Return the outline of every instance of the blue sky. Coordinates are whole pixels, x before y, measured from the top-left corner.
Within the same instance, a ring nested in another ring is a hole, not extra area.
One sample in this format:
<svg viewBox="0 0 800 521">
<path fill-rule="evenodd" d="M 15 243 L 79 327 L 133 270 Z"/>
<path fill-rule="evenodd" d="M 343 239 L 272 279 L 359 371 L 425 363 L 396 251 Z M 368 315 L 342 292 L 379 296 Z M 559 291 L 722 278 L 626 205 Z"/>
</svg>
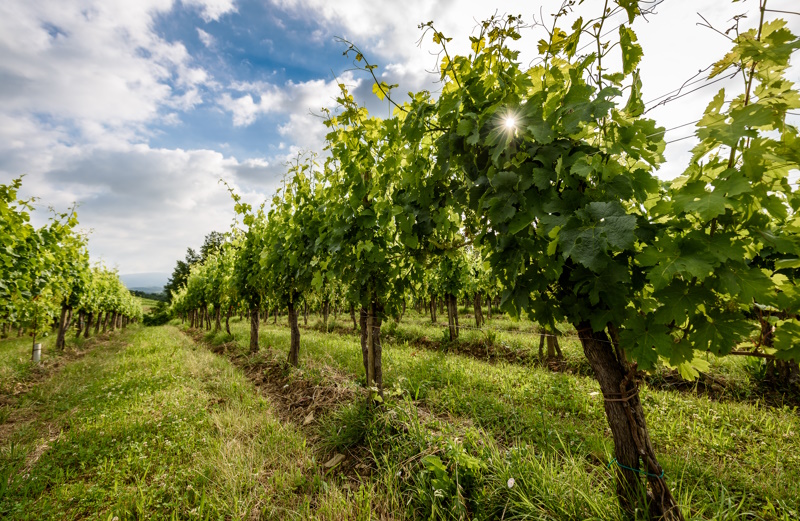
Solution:
<svg viewBox="0 0 800 521">
<path fill-rule="evenodd" d="M 169 272 L 188 246 L 198 247 L 207 232 L 228 229 L 233 217 L 231 200 L 219 178 L 232 185 L 254 204 L 271 196 L 289 159 L 300 150 L 323 151 L 325 126 L 312 112 L 335 107 L 336 79 L 351 86 L 357 100 L 379 115 L 388 114 L 388 106 L 373 97 L 369 80 L 353 68 L 336 36 L 348 38 L 364 50 L 388 83 L 400 83 L 399 92 L 436 89 L 434 45 L 428 37 L 418 46 L 419 22 L 436 21 L 438 28 L 453 38 L 452 52 L 466 53 L 475 23 L 497 12 L 522 14 L 526 20 L 549 18 L 561 1 L 545 0 L 540 4 L 524 1 L 472 2 L 407 0 L 403 2 L 306 0 L 4 0 L 0 5 L 0 183 L 26 173 L 24 193 L 39 197 L 38 221 L 46 218 L 48 206 L 63 209 L 78 201 L 81 223 L 89 232 L 92 257 L 118 267 L 122 273 Z M 670 91 L 724 54 L 729 44 L 710 30 L 698 26 L 698 12 L 723 29 L 729 26 L 732 15 L 757 9 L 754 1 L 732 4 L 718 0 L 665 0 L 650 21 L 639 20 L 634 27 L 646 52 L 642 66 L 645 100 Z M 669 128 L 697 119 L 718 86 L 737 87 L 736 82 L 722 83 L 650 113 L 659 123 Z M 668 144 L 668 163 L 659 174 L 668 179 L 681 173 L 694 140 L 687 139 Z M 531 28 L 518 43 L 524 59 L 533 59 L 541 30 Z M 796 10 L 796 0 L 770 0 L 770 9 Z M 588 0 L 575 9 L 590 17 L 600 5 L 598 0 Z M 692 135 L 691 126 L 668 132 L 667 141 Z M 800 32 L 800 16 L 786 15 L 795 34 Z M 789 75 L 800 82 L 796 65 Z"/>
</svg>

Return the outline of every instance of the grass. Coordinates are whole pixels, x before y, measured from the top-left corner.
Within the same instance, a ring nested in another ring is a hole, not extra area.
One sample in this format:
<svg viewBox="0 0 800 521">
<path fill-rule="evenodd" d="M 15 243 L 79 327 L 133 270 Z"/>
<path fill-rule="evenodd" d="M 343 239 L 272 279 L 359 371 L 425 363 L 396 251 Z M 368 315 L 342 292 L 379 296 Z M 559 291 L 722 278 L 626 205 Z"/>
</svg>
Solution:
<svg viewBox="0 0 800 521">
<path fill-rule="evenodd" d="M 137 297 L 142 308 L 143 313 L 148 313 L 152 309 L 159 305 L 159 301 L 142 297 Z"/>
<path fill-rule="evenodd" d="M 422 349 L 406 342 L 389 342 L 384 345 L 384 385 L 450 424 L 467 424 L 485 438 L 489 453 L 471 451 L 481 461 L 494 460 L 491 450 L 525 449 L 544 458 L 542 479 L 550 483 L 565 479 L 549 473 L 547 469 L 572 468 L 569 487 L 585 498 L 600 491 L 602 499 L 589 503 L 614 505 L 607 466 L 612 449 L 597 383 L 589 377 L 552 372 L 542 368 L 503 363 L 491 364 L 474 358 Z M 654 445 L 676 494 L 689 515 L 699 519 L 794 518 L 800 513 L 800 418 L 795 407 L 767 407 L 755 403 L 712 400 L 704 396 L 645 387 L 641 393 Z M 363 382 L 360 348 L 356 337 L 304 330 L 301 339 L 301 366 L 309 373 L 330 365 Z M 284 354 L 290 333 L 284 325 L 262 327 L 261 342 Z M 236 321 L 231 325 L 242 350 L 247 344 L 247 324 Z M 383 458 L 378 438 L 367 440 L 377 459 Z M 495 469 L 487 479 L 497 485 L 505 474 Z M 559 520 L 569 516 L 551 508 L 547 517 Z M 539 464 L 528 457 L 522 467 L 530 469 Z M 388 457 L 386 465 L 401 459 Z M 532 505 L 542 501 L 528 497 Z M 526 503 L 520 497 L 515 505 Z M 606 511 L 601 518 L 614 515 Z"/>
<path fill-rule="evenodd" d="M 232 333 L 194 333 L 206 344 L 224 346 L 219 357 L 173 327 L 133 328 L 77 345 L 82 357 L 47 356 L 60 370 L 26 377 L 23 360 L 29 347 L 13 338 L 0 343 L 0 360 L 17 368 L 7 372 L 26 386 L 4 406 L 0 422 L 0 518 L 7 519 L 448 519 L 623 519 L 614 494 L 613 469 L 607 468 L 612 449 L 597 383 L 580 372 L 553 372 L 539 365 L 487 361 L 458 354 L 459 345 L 432 343 L 423 348 L 420 339 L 442 333 L 413 312 L 384 337 L 385 406 L 377 409 L 357 396 L 366 394 L 358 338 L 346 333 L 349 316 L 339 317 L 345 328 L 331 320 L 333 333 L 302 329 L 300 369 L 282 365 L 290 339 L 286 322 L 262 324 L 260 354 L 248 355 L 249 322 L 232 319 Z M 690 520 L 789 520 L 800 515 L 800 417 L 796 409 L 737 399 L 713 400 L 707 396 L 646 386 L 640 391 L 654 444 L 674 493 Z M 537 347 L 534 324 L 499 319 L 495 342 L 520 342 L 513 349 Z M 565 340 L 561 348 L 579 364 L 580 349 Z M 325 466 L 333 453 L 346 455 L 348 465 Z M 311 417 L 297 397 L 319 402 Z M 742 388 L 757 392 L 756 384 L 738 380 Z M 732 363 L 729 374 L 748 374 Z"/>
<path fill-rule="evenodd" d="M 173 327 L 131 329 L 112 340 L 100 344 L 24 395 L 5 422 L 0 439 L 0 517 L 6 519 L 247 519 L 255 517 L 282 519 L 356 519 L 373 499 L 369 483 L 359 492 L 366 501 L 352 501 L 353 492 L 339 485 L 336 476 L 326 476 L 307 447 L 305 437 L 295 429 L 278 421 L 266 400 L 257 393 L 250 382 L 226 360 L 198 347 Z"/>
<path fill-rule="evenodd" d="M 470 310 L 461 309 L 460 327 L 462 328 L 458 342 L 449 342 L 447 331 L 446 315 L 438 315 L 438 324 L 431 324 L 429 315 L 420 315 L 410 310 L 399 324 L 389 319 L 383 324 L 382 335 L 397 344 L 407 342 L 411 345 L 468 354 L 478 358 L 494 361 L 500 360 L 524 365 L 542 365 L 538 359 L 539 330 L 538 325 L 524 317 L 514 321 L 506 315 L 495 315 L 480 329 L 476 328 Z M 664 367 L 648 376 L 648 382 L 655 387 L 706 393 L 719 400 L 750 401 L 754 403 L 768 401 L 773 404 L 800 404 L 800 398 L 796 390 L 778 389 L 764 383 L 764 360 L 734 356 L 718 357 L 708 353 L 703 357 L 710 367 L 698 382 L 688 382 L 681 379 L 674 370 Z M 556 365 L 569 374 L 592 375 L 573 327 L 567 324 L 560 324 L 561 337 L 559 341 L 565 359 Z M 341 332 L 352 331 L 351 323 L 340 320 L 343 324 L 336 329 Z"/>
<path fill-rule="evenodd" d="M 42 343 L 40 363 L 36 364 L 31 361 L 32 356 L 33 340 L 29 331 L 24 336 L 16 336 L 15 332 L 8 338 L 0 340 L 0 421 L 3 417 L 3 405 L 7 406 L 12 401 L 14 396 L 26 392 L 34 384 L 60 368 L 71 360 L 82 355 L 83 350 L 88 346 L 93 345 L 97 340 L 94 336 L 90 339 L 80 338 L 75 338 L 75 330 L 71 329 L 66 335 L 67 348 L 65 352 L 59 352 L 55 350 L 56 332 L 49 329 L 37 332 L 36 343 Z M 109 333 L 100 337 L 105 339 L 117 333 Z"/>
</svg>

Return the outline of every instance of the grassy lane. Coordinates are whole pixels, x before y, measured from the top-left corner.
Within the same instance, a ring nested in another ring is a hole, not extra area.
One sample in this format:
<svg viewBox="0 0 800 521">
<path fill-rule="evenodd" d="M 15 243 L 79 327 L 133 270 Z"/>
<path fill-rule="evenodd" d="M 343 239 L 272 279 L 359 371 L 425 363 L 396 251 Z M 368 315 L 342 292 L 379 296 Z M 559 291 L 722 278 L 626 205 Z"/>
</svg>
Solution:
<svg viewBox="0 0 800 521">
<path fill-rule="evenodd" d="M 6 417 L 5 433 L 0 442 L 0 518 L 7 519 L 224 519 L 273 518 L 357 519 L 369 508 L 371 491 L 368 484 L 356 492 L 349 492 L 323 473 L 300 432 L 277 421 L 267 401 L 258 395 L 249 381 L 226 360 L 198 347 L 173 327 L 136 328 L 96 347 L 29 391 Z"/>
<path fill-rule="evenodd" d="M 764 364 L 762 359 L 733 356 L 717 357 L 707 352 L 704 358 L 709 366 L 700 382 L 681 381 L 676 371 L 663 367 L 647 379 L 659 387 L 690 390 L 698 382 L 701 390 L 711 386 L 711 393 L 715 398 L 741 401 L 764 402 L 765 398 L 769 398 L 769 403 L 783 405 L 783 395 L 789 389 L 774 389 L 767 385 L 761 385 L 764 375 Z M 475 328 L 474 321 L 467 315 L 461 319 L 460 341 L 455 350 L 465 349 L 481 359 L 488 357 L 531 365 L 538 363 L 538 325 L 523 317 L 515 321 L 504 315 L 496 315 L 479 330 Z M 387 320 L 382 334 L 389 336 L 397 343 L 407 341 L 413 345 L 420 343 L 432 345 L 448 343 L 447 323 L 431 324 L 429 316 L 420 316 L 414 311 L 409 311 L 400 324 Z M 559 341 L 565 358 L 562 364 L 570 373 L 590 375 L 591 370 L 572 326 L 561 323 L 560 328 L 565 332 Z M 798 404 L 798 394 L 789 392 L 786 402 Z M 340 317 L 337 326 L 350 330 L 353 323 L 343 322 Z M 753 346 L 744 346 L 740 348 L 745 350 Z"/>
<path fill-rule="evenodd" d="M 384 376 L 387 389 L 403 393 L 439 414 L 463 418 L 487 432 L 504 447 L 531 447 L 539 454 L 556 453 L 569 456 L 562 470 L 571 465 L 584 465 L 583 473 L 590 472 L 592 482 L 574 481 L 583 496 L 595 493 L 593 487 L 600 486 L 602 498 L 613 503 L 605 462 L 610 461 L 611 445 L 597 383 L 591 378 L 508 364 L 490 364 L 468 357 L 442 354 L 403 344 L 388 344 L 384 350 Z M 751 403 L 717 402 L 701 396 L 643 388 L 641 393 L 656 449 L 683 505 L 691 505 L 691 515 L 701 519 L 759 519 L 794 519 L 800 511 L 800 418 L 795 408 L 764 408 Z M 301 364 L 310 375 L 327 364 L 349 373 L 355 379 L 364 380 L 358 338 L 303 330 L 301 344 Z M 288 328 L 269 324 L 262 329 L 261 342 L 283 352 L 288 347 Z M 232 327 L 242 349 L 247 344 L 247 323 L 236 321 Z"/>
</svg>

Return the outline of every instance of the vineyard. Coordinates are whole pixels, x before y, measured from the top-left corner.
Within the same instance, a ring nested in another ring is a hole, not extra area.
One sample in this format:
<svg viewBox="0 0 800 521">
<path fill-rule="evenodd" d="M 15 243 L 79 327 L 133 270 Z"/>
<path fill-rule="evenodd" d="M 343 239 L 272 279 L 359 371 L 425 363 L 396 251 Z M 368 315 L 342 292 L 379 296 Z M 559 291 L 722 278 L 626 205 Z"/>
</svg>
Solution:
<svg viewBox="0 0 800 521">
<path fill-rule="evenodd" d="M 748 30 L 735 25 L 726 33 L 731 49 L 712 66 L 708 79 L 737 77 L 739 89 L 720 89 L 703 114 L 693 114 L 698 141 L 684 174 L 671 182 L 660 179 L 667 130 L 648 117 L 638 67 L 646 54 L 631 26 L 650 4 L 620 0 L 596 13 L 586 4 L 570 30 L 557 27 L 574 6 L 566 3 L 538 45 L 539 59 L 523 64 L 512 45 L 529 30 L 518 16 L 496 16 L 478 25 L 468 56 L 450 55 L 447 36 L 432 21 L 419 28 L 442 49 L 438 61 L 441 93 L 416 92 L 402 102 L 363 48 L 343 39 L 345 54 L 373 83 L 373 93 L 393 107 L 392 118 L 371 116 L 341 82 L 337 110 L 325 110 L 326 148 L 297 154 L 275 195 L 258 208 L 228 186 L 237 219 L 229 231 L 209 235 L 201 254 L 177 263 L 166 302 L 146 301 L 147 314 L 110 269 L 89 263 L 86 237 L 77 231 L 76 211 L 55 214 L 42 229 L 30 225 L 31 202 L 16 198 L 23 179 L 1 188 L 0 269 L 0 365 L 0 514 L 9 518 L 390 519 L 797 519 L 800 514 L 800 290 L 800 197 L 796 184 L 800 160 L 800 136 L 786 118 L 800 110 L 800 91 L 785 77 L 800 40 L 762 0 Z M 32 366 L 27 353 L 44 336 L 45 366 Z M 624 12 L 626 21 L 612 28 L 608 18 Z"/>
</svg>

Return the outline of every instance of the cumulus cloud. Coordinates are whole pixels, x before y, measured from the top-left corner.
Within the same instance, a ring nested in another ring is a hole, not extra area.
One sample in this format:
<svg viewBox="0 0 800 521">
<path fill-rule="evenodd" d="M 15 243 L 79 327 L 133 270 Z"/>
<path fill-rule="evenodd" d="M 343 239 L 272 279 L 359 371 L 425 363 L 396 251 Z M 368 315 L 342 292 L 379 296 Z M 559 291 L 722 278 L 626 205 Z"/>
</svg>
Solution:
<svg viewBox="0 0 800 521">
<path fill-rule="evenodd" d="M 39 114 L 55 119 L 69 120 L 78 132 L 87 132 L 89 140 L 99 129 L 138 132 L 141 124 L 156 120 L 163 106 L 191 108 L 200 102 L 198 87 L 208 80 L 207 72 L 196 66 L 183 45 L 166 41 L 152 31 L 153 17 L 168 12 L 173 6 L 173 2 L 158 0 L 130 2 L 123 0 L 84 2 L 79 5 L 59 0 L 43 0 L 38 2 L 11 1 L 0 4 L 0 53 L 3 57 L 0 67 L 0 103 L 5 114 Z M 193 2 L 216 16 L 226 11 L 222 2 Z"/>
<path fill-rule="evenodd" d="M 207 32 L 200 28 L 196 28 L 199 38 L 205 47 L 210 49 L 215 48 L 216 42 L 213 36 Z"/>
<path fill-rule="evenodd" d="M 200 11 L 203 18 L 206 22 L 217 21 L 224 15 L 236 11 L 235 5 L 233 0 L 182 0 L 183 4 L 197 7 Z"/>
<path fill-rule="evenodd" d="M 169 271 L 175 259 L 181 258 L 187 246 L 201 244 L 205 234 L 212 230 L 225 231 L 233 219 L 233 204 L 223 181 L 245 197 L 246 202 L 257 204 L 276 189 L 282 171 L 284 158 L 239 160 L 213 150 L 158 149 L 139 144 L 115 148 L 85 148 L 53 156 L 52 162 L 56 167 L 41 175 L 34 175 L 24 181 L 27 189 L 34 187 L 37 195 L 64 208 L 76 200 L 82 227 L 91 231 L 90 246 L 93 257 L 120 263 L 126 272 Z"/>
<path fill-rule="evenodd" d="M 247 93 L 242 95 L 232 94 L 227 92 L 223 93 L 218 103 L 225 110 L 231 113 L 233 118 L 233 124 L 236 126 L 246 126 L 251 124 L 261 115 L 267 114 L 271 112 L 282 111 L 286 111 L 286 105 L 288 98 L 285 92 L 275 86 L 270 85 L 265 88 L 252 93 Z"/>
<path fill-rule="evenodd" d="M 301 82 L 289 81 L 280 86 L 266 82 L 235 82 L 228 87 L 234 94 L 226 92 L 222 94 L 218 102 L 220 107 L 231 114 L 233 125 L 238 126 L 252 125 L 259 117 L 272 113 L 286 118 L 285 122 L 278 126 L 278 132 L 291 143 L 291 150 L 295 151 L 300 149 L 320 151 L 324 144 L 324 136 L 328 132 L 321 115 L 323 108 L 335 109 L 337 97 L 340 93 L 339 82 L 343 83 L 356 93 L 367 84 L 363 79 L 354 77 L 351 72 L 346 72 L 340 78 L 330 80 L 318 79 Z"/>
<path fill-rule="evenodd" d="M 63 209 L 78 201 L 82 226 L 94 230 L 89 244 L 92 255 L 120 265 L 123 271 L 167 270 L 188 245 L 197 244 L 208 231 L 228 226 L 233 213 L 227 190 L 217 182 L 222 177 L 252 200 L 257 190 L 269 190 L 274 177 L 268 169 L 257 170 L 258 160 L 241 161 L 212 150 L 171 150 L 151 147 L 145 143 L 153 135 L 152 124 L 178 125 L 181 117 L 175 111 L 189 111 L 202 103 L 202 89 L 215 86 L 210 74 L 197 64 L 182 43 L 167 41 L 154 31 L 154 20 L 182 4 L 171 0 L 10 1 L 0 3 L 0 183 L 26 173 L 23 193 L 37 196 L 45 208 L 35 214 L 40 221 L 47 216 L 46 206 Z M 235 9 L 232 0 L 183 0 L 183 4 L 198 11 L 206 21 L 216 20 Z"/>
</svg>

